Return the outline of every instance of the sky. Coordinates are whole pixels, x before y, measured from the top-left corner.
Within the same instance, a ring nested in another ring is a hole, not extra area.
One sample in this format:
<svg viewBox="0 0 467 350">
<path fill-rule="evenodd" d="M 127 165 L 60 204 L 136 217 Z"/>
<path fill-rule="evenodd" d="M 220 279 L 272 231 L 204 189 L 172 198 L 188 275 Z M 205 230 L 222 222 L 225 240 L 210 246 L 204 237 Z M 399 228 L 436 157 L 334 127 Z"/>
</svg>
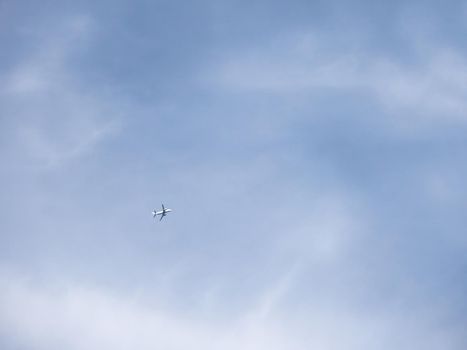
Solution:
<svg viewBox="0 0 467 350">
<path fill-rule="evenodd" d="M 2 0 L 0 8 L 0 348 L 7 350 L 171 349 L 234 350 L 395 350 L 463 350 L 467 348 L 467 189 L 463 183 L 467 175 L 467 45 L 467 4 L 462 1 L 377 1 L 179 0 L 56 1 Z M 160 222 L 153 220 L 151 212 L 163 203 L 174 211 Z"/>
</svg>

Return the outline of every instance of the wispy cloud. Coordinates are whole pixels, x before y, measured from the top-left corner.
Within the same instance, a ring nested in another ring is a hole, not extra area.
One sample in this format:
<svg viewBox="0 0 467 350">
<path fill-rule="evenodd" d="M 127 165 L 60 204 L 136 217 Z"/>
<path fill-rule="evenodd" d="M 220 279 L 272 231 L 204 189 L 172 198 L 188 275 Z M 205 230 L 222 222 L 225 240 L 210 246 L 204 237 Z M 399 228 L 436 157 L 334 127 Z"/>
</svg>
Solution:
<svg viewBox="0 0 467 350">
<path fill-rule="evenodd" d="M 386 7 L 363 1 L 357 7 L 323 3 L 312 17 L 307 2 L 297 1 L 290 7 L 263 1 L 252 7 L 219 3 L 217 10 L 207 3 L 189 9 L 163 2 L 129 4 L 125 1 L 110 6 L 87 4 L 92 14 L 67 15 L 55 8 L 37 18 L 38 27 L 27 20 L 10 22 L 21 27 L 21 46 L 6 39 L 14 53 L 4 52 L 10 62 L 0 67 L 0 154 L 4 163 L 0 175 L 6 187 L 0 201 L 0 345 L 6 348 L 65 349 L 176 349 L 327 350 L 388 349 L 464 350 L 466 346 L 464 307 L 464 193 L 461 180 L 466 177 L 461 152 L 465 144 L 461 129 L 466 117 L 467 62 L 461 48 L 422 38 L 425 31 L 436 31 L 437 24 L 409 22 L 417 7 L 402 20 L 421 31 L 391 27 L 401 5 L 397 2 Z M 165 222 L 155 224 L 149 212 L 162 201 L 176 210 Z M 417 131 L 403 135 L 386 127 L 388 119 Z M 336 23 L 353 28 L 350 35 L 333 30 Z M 439 20 L 434 7 L 426 12 Z M 241 36 L 237 26 L 247 22 Z M 392 44 L 378 44 L 390 36 Z M 429 134 L 419 132 L 428 125 Z"/>
<path fill-rule="evenodd" d="M 311 32 L 273 40 L 271 44 L 252 48 L 241 53 L 232 52 L 214 68 L 210 67 L 209 72 L 205 72 L 208 81 L 223 88 L 234 91 L 259 91 L 286 94 L 302 93 L 307 92 L 311 94 L 317 89 L 337 89 L 341 91 L 365 93 L 372 99 L 379 102 L 386 110 L 394 112 L 404 112 L 404 119 L 407 113 L 417 120 L 429 119 L 433 118 L 465 120 L 467 107 L 466 101 L 467 89 L 467 63 L 462 54 L 454 49 L 431 47 L 421 47 L 413 37 L 413 47 L 418 56 L 416 65 L 407 63 L 364 50 L 350 49 L 331 50 Z"/>
<path fill-rule="evenodd" d="M 2 311 L 0 318 L 0 332 L 6 335 L 3 344 L 12 344 L 39 349 L 126 349 L 133 346 L 142 349 L 164 348 L 177 349 L 268 349 L 279 350 L 318 347 L 325 349 L 360 349 L 364 347 L 376 347 L 380 349 L 410 349 L 414 347 L 422 347 L 426 349 L 460 349 L 461 339 L 458 329 L 441 329 L 434 323 L 436 311 L 427 312 L 424 319 L 415 319 L 409 310 L 397 314 L 387 310 L 367 314 L 344 306 L 340 302 L 336 305 L 315 303 L 306 307 L 307 312 L 286 312 L 282 309 L 272 313 L 266 312 L 289 287 L 294 272 L 290 271 L 275 287 L 260 298 L 261 303 L 245 310 L 236 319 L 223 319 L 222 314 L 211 320 L 198 315 L 190 315 L 170 307 L 155 296 L 149 301 L 137 295 L 124 295 L 102 288 L 76 284 L 69 285 L 42 283 L 10 273 L 1 277 L 0 304 Z"/>
<path fill-rule="evenodd" d="M 111 97 L 99 91 L 99 87 L 86 85 L 80 82 L 79 73 L 73 69 L 72 58 L 76 53 L 85 48 L 94 27 L 92 20 L 88 16 L 76 15 L 61 21 L 54 27 L 42 32 L 28 34 L 32 39 L 30 52 L 22 58 L 16 66 L 6 72 L 4 78 L 5 83 L 0 92 L 2 103 L 3 123 L 5 136 L 9 141 L 8 148 L 15 151 L 16 156 L 28 161 L 35 166 L 50 168 L 86 153 L 108 136 L 116 133 L 120 128 L 123 113 L 120 104 L 116 104 Z"/>
</svg>

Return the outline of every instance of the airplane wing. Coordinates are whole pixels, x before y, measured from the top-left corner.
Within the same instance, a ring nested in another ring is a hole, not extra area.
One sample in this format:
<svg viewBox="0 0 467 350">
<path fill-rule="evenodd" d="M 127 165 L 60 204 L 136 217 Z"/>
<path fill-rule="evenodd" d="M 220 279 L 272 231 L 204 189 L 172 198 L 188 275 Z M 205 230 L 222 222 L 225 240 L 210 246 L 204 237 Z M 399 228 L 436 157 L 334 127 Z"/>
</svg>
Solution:
<svg viewBox="0 0 467 350">
<path fill-rule="evenodd" d="M 165 210 L 165 208 L 163 204 L 162 203 L 162 208 L 164 212 Z"/>
<path fill-rule="evenodd" d="M 165 215 L 164 212 L 161 216 L 159 221 L 161 221 Z"/>
</svg>

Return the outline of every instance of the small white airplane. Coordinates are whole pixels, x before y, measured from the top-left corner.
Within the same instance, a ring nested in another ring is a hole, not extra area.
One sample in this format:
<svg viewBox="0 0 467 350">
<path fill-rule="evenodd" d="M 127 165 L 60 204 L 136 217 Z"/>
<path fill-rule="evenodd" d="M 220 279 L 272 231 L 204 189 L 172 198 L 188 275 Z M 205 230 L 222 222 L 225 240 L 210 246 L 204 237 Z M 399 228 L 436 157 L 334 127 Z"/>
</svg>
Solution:
<svg viewBox="0 0 467 350">
<path fill-rule="evenodd" d="M 160 221 L 164 218 L 163 217 L 167 215 L 167 213 L 171 212 L 173 210 L 164 207 L 163 203 L 162 205 L 162 210 L 157 212 L 155 208 L 153 212 L 152 213 L 154 218 L 158 215 L 160 215 L 161 216 L 159 221 Z"/>
</svg>

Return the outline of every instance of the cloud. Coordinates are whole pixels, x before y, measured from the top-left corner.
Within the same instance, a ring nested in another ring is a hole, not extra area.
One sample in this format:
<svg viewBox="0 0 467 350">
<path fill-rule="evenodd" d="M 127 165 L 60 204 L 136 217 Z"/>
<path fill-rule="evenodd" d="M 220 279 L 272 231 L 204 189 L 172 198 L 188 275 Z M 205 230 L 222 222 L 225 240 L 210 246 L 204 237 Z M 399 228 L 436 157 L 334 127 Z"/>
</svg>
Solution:
<svg viewBox="0 0 467 350">
<path fill-rule="evenodd" d="M 74 69 L 73 61 L 77 53 L 84 50 L 88 44 L 94 26 L 90 16 L 76 15 L 60 21 L 46 30 L 39 30 L 35 33 L 29 33 L 29 51 L 16 65 L 4 73 L 5 83 L 0 91 L 0 99 L 2 103 L 3 117 L 2 121 L 3 131 L 8 142 L 3 152 L 9 151 L 10 157 L 18 162 L 29 163 L 32 167 L 53 168 L 69 160 L 87 153 L 106 138 L 117 133 L 121 127 L 123 112 L 121 103 L 115 103 L 113 95 L 101 92 L 98 86 L 91 86 L 80 81 L 80 73 Z"/>
<path fill-rule="evenodd" d="M 421 121 L 434 118 L 441 120 L 450 119 L 462 121 L 466 119 L 467 101 L 467 62 L 461 53 L 453 49 L 437 47 L 429 44 L 421 46 L 414 37 L 412 49 L 416 52 L 417 64 L 407 63 L 369 50 L 348 48 L 332 49 L 312 33 L 301 33 L 275 39 L 271 43 L 260 47 L 245 49 L 240 53 L 232 52 L 204 74 L 208 83 L 231 91 L 262 92 L 281 94 L 313 93 L 320 89 L 362 93 L 377 101 L 386 111 L 402 113 L 403 117 Z"/>
<path fill-rule="evenodd" d="M 371 118 L 394 118 L 399 120 L 465 120 L 466 61 L 457 49 L 440 50 L 432 43 L 412 47 L 417 63 L 350 46 L 339 47 L 311 32 L 286 33 L 256 47 L 228 50 L 228 42 L 212 48 L 212 40 L 190 40 L 195 50 L 226 51 L 221 60 L 201 72 L 201 82 L 215 88 L 215 93 L 197 90 L 189 75 L 200 59 L 179 54 L 178 46 L 160 30 L 161 40 L 155 40 L 150 15 L 137 30 L 126 25 L 139 19 L 137 11 L 118 21 L 107 16 L 108 35 L 120 43 L 93 46 L 100 23 L 85 15 L 68 16 L 28 34 L 27 52 L 5 73 L 0 93 L 0 151 L 6 164 L 1 173 L 21 165 L 23 170 L 5 178 L 12 184 L 3 195 L 2 258 L 26 273 L 0 272 L 0 343 L 7 348 L 64 349 L 232 349 L 276 350 L 433 349 L 465 350 L 465 321 L 457 304 L 446 299 L 462 301 L 460 283 L 449 279 L 461 275 L 462 250 L 457 238 L 444 233 L 462 226 L 460 209 L 450 216 L 444 214 L 462 203 L 461 181 L 463 172 L 456 169 L 460 158 L 438 163 L 430 154 L 446 137 L 427 150 L 385 134 L 380 125 L 366 122 Z M 101 74 L 116 74 L 110 79 L 118 84 L 129 84 L 119 74 L 122 68 L 137 77 L 129 92 L 134 120 L 121 143 L 111 146 L 96 165 L 78 161 L 98 150 L 105 140 L 122 132 L 128 109 L 113 87 L 95 83 L 81 59 L 84 55 Z M 311 106 L 308 97 L 317 92 L 348 117 L 348 121 L 283 124 L 291 119 L 308 118 L 324 106 Z M 155 227 L 149 211 L 161 199 L 175 208 L 174 215 Z M 107 73 L 99 65 L 116 55 L 121 62 Z M 159 88 L 165 92 L 138 107 L 142 90 L 150 96 Z M 365 110 L 362 95 L 380 108 L 374 115 Z M 360 100 L 343 108 L 338 97 L 347 94 Z M 172 52 L 181 61 L 171 66 L 162 52 Z M 161 81 L 145 73 L 153 69 L 167 74 Z M 182 85 L 173 75 L 174 70 L 183 76 Z M 172 23 L 169 11 L 162 11 L 165 20 Z M 420 201 L 436 211 L 424 211 Z M 188 62 L 189 70 L 176 69 Z M 185 37 L 187 27 L 175 36 Z M 112 54 L 129 51 L 129 57 Z M 161 47 L 155 52 L 145 45 Z M 128 50 L 127 43 L 139 42 Z M 449 226 L 451 216 L 458 221 Z M 450 152 L 452 144 L 441 151 Z"/>
<path fill-rule="evenodd" d="M 458 329 L 448 329 L 437 326 L 434 318 L 436 311 L 423 312 L 425 318 L 417 319 L 423 314 L 411 315 L 410 310 L 404 311 L 399 309 L 368 312 L 329 303 L 316 303 L 298 312 L 293 313 L 278 309 L 273 312 L 265 312 L 289 289 L 295 273 L 292 269 L 274 286 L 258 299 L 258 304 L 243 310 L 239 317 L 225 320 L 221 312 L 214 318 L 206 318 L 199 314 L 191 315 L 170 306 L 153 294 L 150 300 L 136 294 L 124 295 L 104 288 L 76 284 L 59 284 L 49 281 L 39 281 L 12 273 L 2 274 L 0 281 L 0 306 L 2 310 L 0 317 L 0 333 L 4 334 L 3 342 L 12 346 L 33 347 L 37 349 L 127 349 L 131 347 L 141 349 L 167 348 L 174 349 L 252 349 L 259 350 L 306 349 L 310 347 L 318 347 L 322 349 L 360 349 L 366 347 L 385 349 L 410 349 L 414 347 L 422 347 L 426 349 L 463 349 Z"/>
<path fill-rule="evenodd" d="M 8 281 L 8 287 L 0 289 L 0 304 L 3 311 L 0 317 L 0 332 L 9 334 L 7 341 L 25 346 L 33 345 L 39 349 L 69 348 L 74 349 L 126 349 L 130 347 L 136 347 L 140 349 L 166 348 L 175 349 L 235 349 L 240 346 L 245 349 L 282 349 L 279 333 L 276 333 L 265 324 L 259 327 L 251 320 L 244 324 L 230 323 L 226 324 L 197 319 L 191 319 L 181 312 L 156 306 L 152 303 L 147 304 L 136 296 L 122 296 L 104 289 L 79 286 L 44 287 L 36 285 L 27 280 L 15 278 L 10 275 Z M 6 281 L 4 277 L 0 284 L 4 286 Z"/>
</svg>

